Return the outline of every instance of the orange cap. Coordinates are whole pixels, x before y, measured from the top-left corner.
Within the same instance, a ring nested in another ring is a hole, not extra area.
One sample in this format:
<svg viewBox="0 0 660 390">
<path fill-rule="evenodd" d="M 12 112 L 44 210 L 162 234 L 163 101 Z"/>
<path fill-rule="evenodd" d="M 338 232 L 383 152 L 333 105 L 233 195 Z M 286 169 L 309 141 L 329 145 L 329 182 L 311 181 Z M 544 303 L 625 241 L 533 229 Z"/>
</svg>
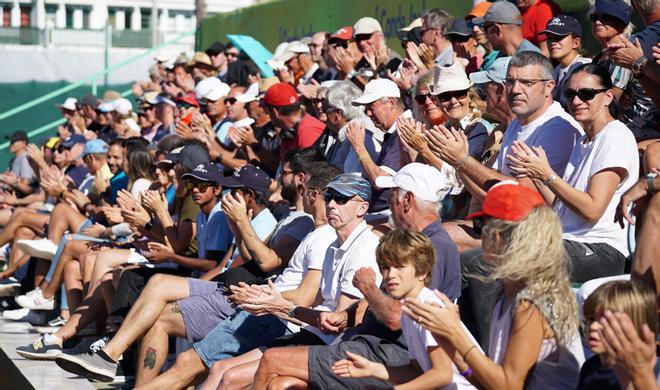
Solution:
<svg viewBox="0 0 660 390">
<path fill-rule="evenodd" d="M 473 8 L 465 17 L 466 20 L 476 17 L 482 17 L 486 14 L 492 3 L 488 1 L 484 1 L 474 6 Z"/>
</svg>

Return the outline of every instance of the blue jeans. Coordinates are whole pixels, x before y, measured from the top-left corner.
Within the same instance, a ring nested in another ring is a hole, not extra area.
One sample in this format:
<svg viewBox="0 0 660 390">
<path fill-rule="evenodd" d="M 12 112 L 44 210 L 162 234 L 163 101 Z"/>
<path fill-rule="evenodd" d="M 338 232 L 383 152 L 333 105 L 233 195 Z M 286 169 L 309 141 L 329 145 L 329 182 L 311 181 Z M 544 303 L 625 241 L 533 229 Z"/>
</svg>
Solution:
<svg viewBox="0 0 660 390">
<path fill-rule="evenodd" d="M 220 323 L 202 340 L 194 344 L 193 347 L 206 366 L 210 368 L 217 361 L 238 356 L 251 350 L 269 343 L 274 339 L 291 333 L 282 321 L 274 315 L 254 316 L 247 312 L 241 310 Z"/>
</svg>

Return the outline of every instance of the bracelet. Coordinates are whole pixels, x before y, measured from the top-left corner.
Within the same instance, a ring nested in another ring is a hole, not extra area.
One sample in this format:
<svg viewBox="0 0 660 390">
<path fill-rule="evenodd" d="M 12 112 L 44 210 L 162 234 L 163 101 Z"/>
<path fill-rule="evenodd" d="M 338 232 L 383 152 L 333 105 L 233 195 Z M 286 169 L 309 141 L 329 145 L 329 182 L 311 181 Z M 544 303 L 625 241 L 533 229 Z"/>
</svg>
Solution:
<svg viewBox="0 0 660 390">
<path fill-rule="evenodd" d="M 554 181 L 554 180 L 558 178 L 558 177 L 554 172 L 547 178 L 549 179 L 544 180 L 543 183 L 546 186 L 550 186 L 548 185 Z"/>
<path fill-rule="evenodd" d="M 476 345 L 472 345 L 466 352 L 462 354 L 463 359 L 467 364 L 467 356 L 475 347 L 476 349 Z"/>
<path fill-rule="evenodd" d="M 473 374 L 473 372 L 471 368 L 469 367 L 464 371 L 460 372 L 460 373 L 462 376 L 467 378 L 469 376 Z"/>
<path fill-rule="evenodd" d="M 469 152 L 466 152 L 465 156 L 459 161 L 455 168 L 456 171 L 459 171 L 463 166 L 467 160 L 469 156 Z"/>
</svg>

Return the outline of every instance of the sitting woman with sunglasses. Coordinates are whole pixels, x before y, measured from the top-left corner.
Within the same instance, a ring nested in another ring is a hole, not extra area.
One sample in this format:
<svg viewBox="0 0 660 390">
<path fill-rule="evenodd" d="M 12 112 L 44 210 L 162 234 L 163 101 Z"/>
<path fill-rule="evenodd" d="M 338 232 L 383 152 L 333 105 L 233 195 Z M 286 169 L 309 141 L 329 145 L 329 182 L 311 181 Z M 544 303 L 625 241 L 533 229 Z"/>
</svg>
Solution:
<svg viewBox="0 0 660 390">
<path fill-rule="evenodd" d="M 566 100 L 569 111 L 583 127 L 585 134 L 575 145 L 562 179 L 552 170 L 545 152 L 541 147 L 529 147 L 522 142 L 514 142 L 511 149 L 512 153 L 507 156 L 509 168 L 518 176 L 531 178 L 548 203 L 553 205 L 561 219 L 564 231 L 564 244 L 570 265 L 571 281 L 582 282 L 596 278 L 622 274 L 629 251 L 627 243 L 627 229 L 615 223 L 615 212 L 621 196 L 638 180 L 639 162 L 635 138 L 628 128 L 613 116 L 614 98 L 613 87 L 610 76 L 606 69 L 596 64 L 586 64 L 577 68 L 571 76 L 565 91 Z"/>
</svg>

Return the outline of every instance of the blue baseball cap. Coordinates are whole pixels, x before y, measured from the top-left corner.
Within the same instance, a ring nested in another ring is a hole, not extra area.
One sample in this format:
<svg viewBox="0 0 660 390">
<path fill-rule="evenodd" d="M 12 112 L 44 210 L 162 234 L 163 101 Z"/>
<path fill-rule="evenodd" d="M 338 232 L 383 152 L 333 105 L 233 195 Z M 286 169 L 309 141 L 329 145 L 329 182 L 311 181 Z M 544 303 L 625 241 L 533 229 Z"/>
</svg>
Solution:
<svg viewBox="0 0 660 390">
<path fill-rule="evenodd" d="M 560 36 L 564 36 L 572 34 L 579 37 L 582 37 L 582 29 L 580 24 L 578 20 L 571 16 L 567 15 L 558 15 L 558 16 L 551 18 L 548 22 L 545 30 L 543 30 L 544 33 L 548 33 Z"/>
<path fill-rule="evenodd" d="M 81 134 L 73 134 L 70 136 L 61 143 L 64 147 L 69 149 L 73 147 L 74 145 L 79 144 L 83 144 L 87 143 L 85 137 Z"/>
<path fill-rule="evenodd" d="M 90 154 L 96 154 L 98 153 L 103 154 L 107 153 L 109 148 L 107 143 L 101 139 L 95 139 L 87 142 L 84 147 L 83 156 Z"/>
<path fill-rule="evenodd" d="M 610 15 L 618 19 L 627 25 L 630 21 L 632 10 L 630 6 L 626 4 L 623 0 L 595 0 L 595 12 Z"/>
<path fill-rule="evenodd" d="M 454 35 L 468 37 L 472 35 L 472 31 L 466 20 L 460 19 L 456 19 L 453 24 L 451 29 L 443 34 L 446 36 L 450 36 Z"/>
<path fill-rule="evenodd" d="M 332 189 L 345 196 L 360 196 L 364 201 L 369 201 L 371 197 L 371 185 L 369 181 L 361 177 L 351 173 L 338 174 L 330 183 L 328 183 L 324 189 Z"/>
<path fill-rule="evenodd" d="M 485 71 L 474 72 L 469 75 L 471 81 L 476 84 L 484 84 L 490 82 L 503 83 L 506 77 L 508 67 L 511 57 L 502 57 L 495 60 L 491 66 Z"/>
<path fill-rule="evenodd" d="M 216 164 L 211 162 L 207 162 L 205 163 L 201 163 L 194 168 L 191 172 L 185 173 L 181 178 L 186 179 L 194 178 L 202 181 L 213 182 L 220 185 L 223 177 Z"/>
<path fill-rule="evenodd" d="M 270 176 L 264 171 L 253 165 L 247 164 L 238 171 L 235 172 L 233 176 L 224 176 L 220 182 L 224 188 L 240 188 L 247 187 L 259 193 L 264 193 L 268 192 L 271 182 Z"/>
</svg>

